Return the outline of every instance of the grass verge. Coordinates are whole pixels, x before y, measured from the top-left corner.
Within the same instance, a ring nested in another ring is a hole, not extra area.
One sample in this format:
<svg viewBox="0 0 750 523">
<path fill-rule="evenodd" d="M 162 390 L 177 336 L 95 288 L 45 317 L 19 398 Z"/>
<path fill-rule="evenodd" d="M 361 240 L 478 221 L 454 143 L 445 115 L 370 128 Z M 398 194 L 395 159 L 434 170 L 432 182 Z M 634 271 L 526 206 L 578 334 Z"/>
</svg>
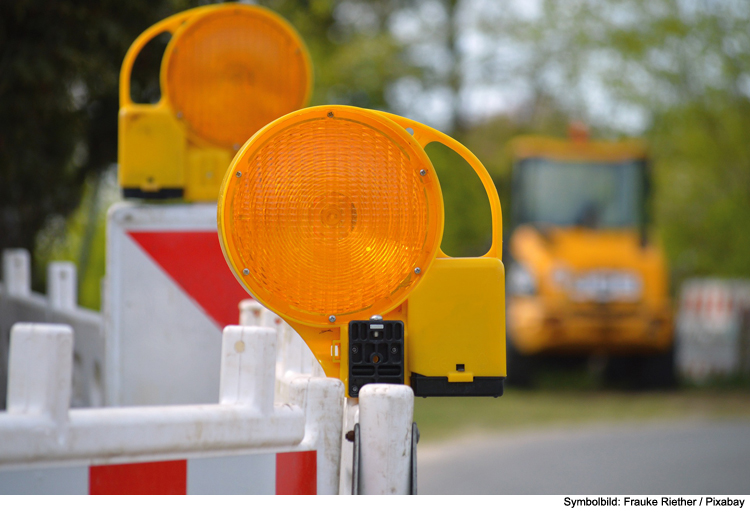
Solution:
<svg viewBox="0 0 750 523">
<path fill-rule="evenodd" d="M 470 432 L 483 431 L 507 431 L 519 429 L 593 423 L 632 423 L 652 421 L 665 421 L 691 418 L 714 419 L 750 418 L 750 391 L 688 388 L 677 392 L 629 392 L 582 390 L 529 390 L 508 389 L 502 398 L 415 398 L 415 419 L 422 435 L 433 441 Z"/>
</svg>

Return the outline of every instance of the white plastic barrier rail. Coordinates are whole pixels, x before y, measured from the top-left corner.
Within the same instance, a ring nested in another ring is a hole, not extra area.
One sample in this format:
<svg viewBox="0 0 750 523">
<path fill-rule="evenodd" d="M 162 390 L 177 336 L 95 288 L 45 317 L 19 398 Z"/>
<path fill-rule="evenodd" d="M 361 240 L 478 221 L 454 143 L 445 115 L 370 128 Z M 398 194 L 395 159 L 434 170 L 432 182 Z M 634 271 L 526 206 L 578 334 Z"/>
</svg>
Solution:
<svg viewBox="0 0 750 523">
<path fill-rule="evenodd" d="M 176 463 L 186 493 L 198 492 L 196 485 L 212 485 L 213 490 L 224 479 L 232 488 L 220 492 L 254 492 L 251 474 L 239 475 L 225 458 L 272 452 L 293 453 L 292 460 L 314 453 L 326 456 L 324 461 L 319 460 L 312 493 L 336 493 L 338 489 L 338 467 L 344 390 L 340 381 L 326 378 L 303 377 L 291 381 L 288 388 L 289 403 L 274 404 L 275 331 L 269 328 L 229 326 L 224 330 L 221 361 L 220 400 L 219 404 L 75 409 L 68 409 L 71 387 L 70 376 L 72 361 L 73 333 L 71 327 L 60 325 L 18 324 L 12 330 L 9 372 L 8 411 L 0 414 L 0 492 L 10 493 L 20 485 L 27 485 L 26 493 L 51 493 L 64 491 L 73 477 L 84 478 L 90 493 L 101 486 L 101 466 L 129 463 Z M 40 471 L 42 481 L 28 483 L 29 475 Z M 287 472 L 276 470 L 277 493 L 280 482 L 278 476 Z M 100 490 L 104 493 L 118 493 L 117 488 Z M 126 486 L 118 491 L 136 492 Z M 66 468 L 72 472 L 70 478 L 64 474 Z M 206 474 L 217 477 L 206 482 Z"/>
<path fill-rule="evenodd" d="M 335 416 L 343 429 L 336 434 L 332 431 L 326 436 L 327 446 L 318 453 L 318 483 L 329 480 L 339 482 L 326 485 L 331 489 L 345 495 L 352 493 L 354 458 L 353 441 L 345 435 L 359 423 L 361 437 L 359 463 L 360 471 L 357 488 L 359 494 L 407 494 L 412 492 L 411 438 L 414 406 L 414 396 L 411 387 L 401 385 L 374 384 L 363 387 L 359 398 L 349 398 L 333 412 L 330 403 L 315 406 L 314 411 L 325 412 L 332 424 Z M 322 368 L 302 339 L 283 319 L 254 300 L 244 300 L 240 305 L 240 321 L 242 325 L 265 326 L 277 329 L 279 354 L 276 364 L 277 388 L 277 400 L 295 403 L 294 396 L 301 391 L 300 382 L 305 380 L 316 381 L 312 376 L 325 376 Z M 326 422 L 320 426 L 329 426 Z"/>
<path fill-rule="evenodd" d="M 31 292 L 31 277 L 30 256 L 27 250 L 19 249 L 9 249 L 2 252 L 2 281 L 0 285 L 0 411 L 6 406 L 8 347 L 11 327 L 18 322 L 64 323 L 71 326 L 76 335 L 73 359 L 73 380 L 70 400 L 73 407 L 102 406 L 104 399 L 104 340 L 102 314 L 77 306 L 77 280 L 75 264 L 68 262 L 56 262 L 49 264 L 47 272 L 47 296 Z"/>
</svg>

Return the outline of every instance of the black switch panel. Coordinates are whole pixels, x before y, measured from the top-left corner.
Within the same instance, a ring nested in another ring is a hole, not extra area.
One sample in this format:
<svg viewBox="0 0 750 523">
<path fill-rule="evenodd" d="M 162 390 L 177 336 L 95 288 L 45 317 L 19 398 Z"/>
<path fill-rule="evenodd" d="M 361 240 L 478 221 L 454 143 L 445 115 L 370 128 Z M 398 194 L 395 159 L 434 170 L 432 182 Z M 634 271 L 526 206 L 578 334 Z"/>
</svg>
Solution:
<svg viewBox="0 0 750 523">
<path fill-rule="evenodd" d="M 358 397 L 359 391 L 364 385 L 372 383 L 404 384 L 404 327 L 402 321 L 354 321 L 349 323 L 349 397 Z"/>
</svg>

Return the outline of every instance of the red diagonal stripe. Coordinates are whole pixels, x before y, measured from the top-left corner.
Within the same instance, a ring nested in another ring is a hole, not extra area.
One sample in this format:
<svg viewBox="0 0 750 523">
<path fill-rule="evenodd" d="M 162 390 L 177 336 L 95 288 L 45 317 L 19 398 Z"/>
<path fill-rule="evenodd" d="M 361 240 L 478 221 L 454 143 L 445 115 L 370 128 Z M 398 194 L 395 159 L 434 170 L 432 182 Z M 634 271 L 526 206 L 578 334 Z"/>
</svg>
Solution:
<svg viewBox="0 0 750 523">
<path fill-rule="evenodd" d="M 250 297 L 231 272 L 225 260 L 215 231 L 129 231 L 128 234 L 222 329 L 227 325 L 236 325 L 239 321 L 239 302 Z"/>
</svg>

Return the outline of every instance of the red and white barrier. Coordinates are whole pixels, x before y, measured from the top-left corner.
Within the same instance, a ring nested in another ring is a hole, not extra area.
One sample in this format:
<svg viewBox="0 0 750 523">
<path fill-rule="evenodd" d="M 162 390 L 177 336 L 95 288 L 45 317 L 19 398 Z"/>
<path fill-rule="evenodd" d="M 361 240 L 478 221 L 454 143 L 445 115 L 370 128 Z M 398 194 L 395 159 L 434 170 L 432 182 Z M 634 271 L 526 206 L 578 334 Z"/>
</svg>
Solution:
<svg viewBox="0 0 750 523">
<path fill-rule="evenodd" d="M 108 221 L 107 276 L 103 292 L 103 315 L 75 307 L 75 268 L 67 264 L 51 266 L 48 298 L 30 293 L 28 253 L 4 255 L 5 277 L 0 292 L 0 313 L 7 329 L 18 321 L 54 321 L 73 325 L 18 324 L 12 329 L 9 369 L 0 376 L 8 376 L 8 410 L 0 413 L 0 493 L 62 494 L 67 493 L 182 493 L 347 494 L 352 492 L 352 443 L 344 435 L 360 420 L 359 400 L 345 399 L 342 381 L 325 377 L 321 367 L 298 334 L 275 314 L 247 298 L 239 308 L 242 327 L 234 326 L 238 302 L 247 296 L 224 263 L 216 234 L 215 205 L 140 205 L 125 203 L 111 208 Z M 404 471 L 410 467 L 410 454 L 399 447 L 412 431 L 413 395 L 407 386 L 368 386 L 374 394 L 361 433 L 369 448 L 362 458 L 377 481 L 363 479 L 358 484 L 361 493 L 404 493 Z M 107 404 L 110 408 L 70 408 L 71 397 L 83 397 L 74 407 Z M 76 393 L 82 382 L 86 395 Z M 396 394 L 398 406 L 390 405 Z M 397 445 L 390 440 L 399 433 Z"/>
<path fill-rule="evenodd" d="M 315 413 L 330 416 L 330 423 L 318 423 L 322 427 L 330 427 L 335 423 L 334 416 L 339 423 L 343 420 L 343 431 L 337 434 L 332 432 L 322 439 L 329 442 L 327 448 L 318 448 L 318 485 L 327 480 L 340 482 L 330 483 L 329 488 L 342 494 L 352 493 L 353 445 L 345 435 L 359 423 L 361 438 L 360 472 L 358 490 L 362 494 L 408 494 L 411 490 L 411 438 L 414 403 L 414 396 L 411 387 L 400 385 L 374 384 L 363 387 L 358 399 L 348 398 L 335 412 L 331 410 L 331 403 L 309 406 L 311 416 Z M 240 303 L 240 318 L 243 325 L 267 326 L 277 329 L 279 352 L 276 369 L 277 383 L 277 399 L 299 403 L 293 396 L 305 389 L 298 384 L 307 377 L 324 375 L 322 368 L 297 333 L 277 315 L 254 300 L 247 300 Z"/>
<path fill-rule="evenodd" d="M 680 311 L 685 316 L 691 327 L 720 332 L 728 328 L 741 304 L 735 303 L 734 290 L 730 282 L 711 280 L 698 281 L 692 280 L 684 285 Z"/>
<path fill-rule="evenodd" d="M 739 280 L 693 279 L 685 282 L 681 290 L 677 320 L 676 367 L 682 375 L 694 379 L 701 380 L 713 375 L 727 375 L 737 373 L 750 373 L 750 340 L 748 334 L 750 327 L 750 282 Z"/>
<path fill-rule="evenodd" d="M 337 445 L 340 437 L 343 386 L 339 380 L 309 377 L 295 380 L 290 384 L 290 403 L 273 405 L 276 332 L 264 327 L 227 327 L 222 344 L 220 403 L 211 405 L 153 406 L 94 409 L 68 409 L 73 336 L 71 328 L 59 325 L 17 324 L 12 332 L 7 413 L 0 414 L 0 492 L 55 493 L 67 492 L 120 493 L 149 489 L 161 492 L 179 492 L 336 493 L 338 485 Z M 337 466 L 317 464 L 320 454 Z"/>
<path fill-rule="evenodd" d="M 107 465 L 71 466 L 48 468 L 28 468 L 17 470 L 0 470 L 0 493 L 4 494 L 145 495 L 157 495 L 212 494 L 217 495 L 244 494 L 316 494 L 315 459 L 314 450 L 309 452 L 250 455 L 235 455 L 223 457 Z M 307 467 L 300 467 L 295 463 L 293 469 L 296 473 L 300 469 L 302 474 L 290 475 L 289 459 L 305 461 Z"/>
</svg>

